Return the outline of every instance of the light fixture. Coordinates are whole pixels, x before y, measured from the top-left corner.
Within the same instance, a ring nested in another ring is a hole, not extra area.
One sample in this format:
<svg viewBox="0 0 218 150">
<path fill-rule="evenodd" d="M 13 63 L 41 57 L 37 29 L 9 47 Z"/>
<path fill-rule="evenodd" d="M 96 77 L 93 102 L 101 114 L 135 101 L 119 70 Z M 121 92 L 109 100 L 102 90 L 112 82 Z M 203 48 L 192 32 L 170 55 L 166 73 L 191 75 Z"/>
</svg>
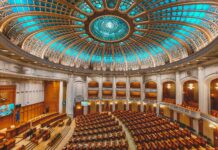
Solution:
<svg viewBox="0 0 218 150">
<path fill-rule="evenodd" d="M 165 108 L 165 105 L 160 105 L 160 108 Z"/>
<path fill-rule="evenodd" d="M 194 89 L 194 84 L 192 83 L 191 82 L 188 86 L 188 87 L 190 90 Z"/>
<path fill-rule="evenodd" d="M 211 123 L 210 125 L 209 123 L 209 127 L 215 129 L 216 129 L 216 125 Z"/>
<path fill-rule="evenodd" d="M 167 89 L 171 89 L 171 84 L 169 82 L 167 85 Z"/>
<path fill-rule="evenodd" d="M 215 89 L 218 90 L 218 83 L 216 83 Z"/>
<path fill-rule="evenodd" d="M 0 100 L 2 101 L 6 101 L 8 99 L 6 98 L 1 97 Z"/>
</svg>

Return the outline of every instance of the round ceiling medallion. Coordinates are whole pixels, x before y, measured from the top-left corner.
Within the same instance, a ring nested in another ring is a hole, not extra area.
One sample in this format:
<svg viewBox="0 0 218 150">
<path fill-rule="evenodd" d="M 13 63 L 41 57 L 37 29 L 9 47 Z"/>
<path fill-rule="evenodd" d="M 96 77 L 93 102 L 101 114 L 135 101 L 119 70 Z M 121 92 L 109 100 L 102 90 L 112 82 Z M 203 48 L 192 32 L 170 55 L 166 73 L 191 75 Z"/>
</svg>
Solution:
<svg viewBox="0 0 218 150">
<path fill-rule="evenodd" d="M 130 30 L 130 28 L 128 22 L 121 18 L 116 16 L 109 15 L 105 15 L 97 18 L 92 21 L 89 26 L 90 33 L 91 33 L 93 37 L 100 41 L 107 42 L 118 42 L 124 39 L 129 34 Z"/>
</svg>

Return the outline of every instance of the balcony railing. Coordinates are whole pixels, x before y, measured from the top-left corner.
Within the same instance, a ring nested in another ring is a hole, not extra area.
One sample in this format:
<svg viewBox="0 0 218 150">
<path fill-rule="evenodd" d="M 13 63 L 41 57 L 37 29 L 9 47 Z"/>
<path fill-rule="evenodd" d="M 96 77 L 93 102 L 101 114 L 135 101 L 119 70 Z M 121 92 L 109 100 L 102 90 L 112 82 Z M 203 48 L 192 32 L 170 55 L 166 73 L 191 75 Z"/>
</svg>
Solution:
<svg viewBox="0 0 218 150">
<path fill-rule="evenodd" d="M 94 97 L 96 96 L 88 96 L 88 99 L 91 100 L 98 100 L 100 98 L 98 96 Z"/>
<path fill-rule="evenodd" d="M 99 90 L 99 87 L 88 87 L 89 90 Z"/>
<path fill-rule="evenodd" d="M 139 98 L 134 97 L 136 98 L 130 97 L 130 100 L 133 101 L 140 101 L 141 100 L 140 96 Z"/>
<path fill-rule="evenodd" d="M 102 96 L 102 99 L 105 100 L 113 100 L 113 96 Z"/>
<path fill-rule="evenodd" d="M 122 97 L 116 96 L 116 99 L 121 100 L 125 100 L 127 98 L 124 96 Z"/>
<path fill-rule="evenodd" d="M 130 88 L 130 91 L 141 91 L 141 89 L 139 88 Z"/>
<path fill-rule="evenodd" d="M 205 120 L 214 122 L 218 124 L 218 118 L 209 114 L 201 113 L 201 115 L 202 119 L 206 119 Z"/>
<path fill-rule="evenodd" d="M 157 103 L 157 100 L 149 99 L 144 99 L 144 102 L 151 104 L 153 104 Z"/>
<path fill-rule="evenodd" d="M 181 106 L 168 103 L 164 102 L 160 102 L 161 105 L 163 105 L 167 106 L 171 109 L 178 112 L 185 114 L 191 117 L 196 119 L 200 119 L 201 118 L 201 114 L 200 111 L 195 111 L 187 109 Z"/>
<path fill-rule="evenodd" d="M 151 89 L 147 88 L 146 87 L 145 92 L 150 93 L 156 93 L 157 91 L 157 89 Z"/>
</svg>

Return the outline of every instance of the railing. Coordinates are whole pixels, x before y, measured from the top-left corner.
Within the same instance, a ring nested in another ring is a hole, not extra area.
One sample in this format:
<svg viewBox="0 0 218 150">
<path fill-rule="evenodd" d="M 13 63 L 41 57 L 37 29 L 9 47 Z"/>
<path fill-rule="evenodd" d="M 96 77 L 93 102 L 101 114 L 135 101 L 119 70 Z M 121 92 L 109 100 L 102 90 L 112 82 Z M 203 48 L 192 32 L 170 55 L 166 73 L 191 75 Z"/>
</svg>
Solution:
<svg viewBox="0 0 218 150">
<path fill-rule="evenodd" d="M 206 119 L 205 120 L 214 122 L 218 124 L 218 118 L 209 114 L 201 113 L 201 115 L 202 119 Z"/>
<path fill-rule="evenodd" d="M 121 90 L 124 91 L 122 90 L 126 90 L 126 88 L 120 87 L 116 87 L 116 91 L 117 89 L 118 91 Z"/>
<path fill-rule="evenodd" d="M 99 90 L 99 87 L 88 87 L 88 89 L 93 90 Z"/>
<path fill-rule="evenodd" d="M 157 103 L 157 100 L 148 99 L 144 99 L 144 102 L 151 104 L 153 104 Z"/>
<path fill-rule="evenodd" d="M 145 92 L 147 92 L 150 93 L 148 92 L 155 93 L 157 92 L 157 89 L 151 89 L 147 88 L 146 87 Z"/>
<path fill-rule="evenodd" d="M 100 98 L 98 97 L 93 97 L 91 96 L 87 98 L 90 100 L 98 100 Z"/>
<path fill-rule="evenodd" d="M 102 89 L 113 89 L 113 87 L 102 87 Z"/>
<path fill-rule="evenodd" d="M 103 96 L 102 99 L 105 100 L 113 100 L 113 96 Z"/>
<path fill-rule="evenodd" d="M 136 98 L 130 97 L 130 100 L 133 101 L 140 101 L 142 99 L 140 98 Z"/>
<path fill-rule="evenodd" d="M 171 109 L 175 111 L 180 112 L 189 116 L 196 119 L 200 119 L 201 118 L 201 114 L 200 111 L 195 111 L 187 109 L 181 106 L 176 105 L 164 102 L 160 102 L 160 105 L 164 105 L 169 107 Z"/>
<path fill-rule="evenodd" d="M 141 91 L 141 88 L 130 88 L 130 91 Z"/>
<path fill-rule="evenodd" d="M 126 98 L 126 96 L 122 97 L 120 97 L 116 96 L 116 99 L 121 100 L 125 100 Z"/>
</svg>

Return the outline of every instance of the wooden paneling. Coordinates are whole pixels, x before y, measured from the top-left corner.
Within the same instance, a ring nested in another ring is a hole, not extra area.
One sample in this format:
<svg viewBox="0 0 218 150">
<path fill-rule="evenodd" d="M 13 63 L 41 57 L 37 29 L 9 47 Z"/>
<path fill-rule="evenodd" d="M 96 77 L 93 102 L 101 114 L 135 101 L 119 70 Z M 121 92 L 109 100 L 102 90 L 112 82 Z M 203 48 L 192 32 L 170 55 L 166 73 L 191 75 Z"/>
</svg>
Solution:
<svg viewBox="0 0 218 150">
<path fill-rule="evenodd" d="M 5 86 L 0 86 L 0 98 L 3 98 L 7 100 L 2 101 L 4 100 L 0 100 L 0 106 L 9 104 L 11 103 L 15 103 L 16 91 L 16 86 L 14 85 L 9 85 Z M 0 129 L 8 127 L 14 123 L 14 113 L 8 116 L 1 117 L 0 120 L 1 124 L 0 122 Z"/>
<path fill-rule="evenodd" d="M 45 109 L 44 104 L 44 102 L 40 102 L 42 103 L 38 103 L 31 105 L 25 106 L 20 108 L 20 123 L 22 123 L 26 122 L 31 119 L 38 116 L 43 114 Z"/>
<path fill-rule="evenodd" d="M 98 87 L 99 86 L 98 82 L 94 81 L 90 81 L 88 84 L 88 87 Z"/>
<path fill-rule="evenodd" d="M 215 128 L 214 131 L 214 139 L 213 137 L 214 143 L 214 147 L 216 147 L 217 149 L 218 145 L 218 128 Z"/>
<path fill-rule="evenodd" d="M 126 88 L 126 83 L 124 82 L 117 82 L 116 85 L 117 88 Z"/>
<path fill-rule="evenodd" d="M 12 125 L 17 125 L 26 122 L 31 119 L 40 115 L 43 114 L 44 110 L 44 102 L 40 102 L 42 103 L 38 103 L 22 107 L 18 108 L 16 108 L 13 114 L 9 116 L 1 117 L 0 120 L 0 129 L 9 127 Z M 6 98 L 6 100 L 4 101 L 0 101 L 0 106 L 2 105 L 6 105 L 12 103 L 16 104 L 15 103 L 16 93 L 16 86 L 14 85 L 8 85 L 6 86 L 0 86 L 0 97 L 2 98 Z M 18 122 L 15 121 L 15 112 L 19 110 L 20 112 L 20 121 Z"/>
<path fill-rule="evenodd" d="M 217 86 L 218 82 L 218 79 L 214 79 L 216 80 L 211 81 L 210 88 L 210 92 L 211 106 L 211 110 L 218 110 L 218 88 L 217 90 L 218 84 Z"/>
<path fill-rule="evenodd" d="M 90 101 L 90 113 L 96 113 L 97 112 L 97 108 L 96 103 L 95 101 Z"/>
<path fill-rule="evenodd" d="M 45 107 L 48 107 L 49 108 L 49 112 L 59 112 L 59 94 L 60 86 L 60 82 L 56 81 L 46 81 L 45 84 Z"/>
<path fill-rule="evenodd" d="M 130 110 L 134 112 L 137 112 L 138 110 L 138 106 L 137 102 L 132 102 L 130 105 L 131 110 L 130 108 Z"/>
<path fill-rule="evenodd" d="M 119 101 L 117 102 L 118 106 L 117 110 L 123 111 L 124 109 L 124 101 Z"/>
<path fill-rule="evenodd" d="M 190 127 L 190 117 L 187 116 L 187 115 L 180 113 L 180 116 L 179 121 L 189 127 Z"/>
<path fill-rule="evenodd" d="M 140 88 L 141 86 L 140 82 L 134 82 L 130 83 L 130 88 Z"/>
<path fill-rule="evenodd" d="M 157 89 L 157 84 L 155 82 L 151 81 L 150 81 L 145 84 L 145 88 L 156 89 Z"/>
<path fill-rule="evenodd" d="M 110 111 L 110 101 L 104 101 L 102 105 L 102 109 L 103 113 L 105 111 Z"/>
<path fill-rule="evenodd" d="M 112 88 L 112 82 L 108 81 L 104 82 L 103 83 L 103 87 L 110 88 Z"/>
</svg>

